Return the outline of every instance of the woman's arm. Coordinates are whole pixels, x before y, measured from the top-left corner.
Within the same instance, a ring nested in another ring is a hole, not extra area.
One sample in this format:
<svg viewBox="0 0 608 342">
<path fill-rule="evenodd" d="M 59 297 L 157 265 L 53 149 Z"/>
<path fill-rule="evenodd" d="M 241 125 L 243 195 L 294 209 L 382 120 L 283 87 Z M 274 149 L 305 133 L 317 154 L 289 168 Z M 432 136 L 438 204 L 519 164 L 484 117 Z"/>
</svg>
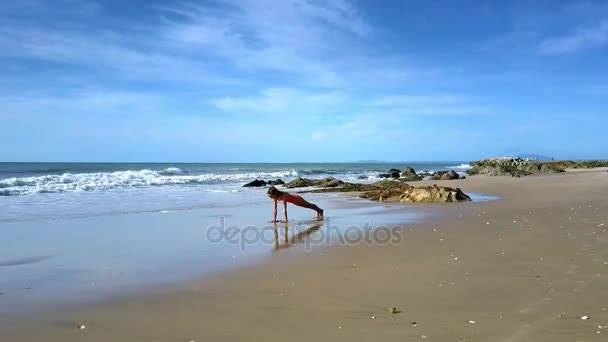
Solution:
<svg viewBox="0 0 608 342">
<path fill-rule="evenodd" d="M 277 222 L 277 200 L 275 199 L 272 201 L 274 202 L 273 205 L 273 222 Z"/>
<path fill-rule="evenodd" d="M 288 201 L 284 200 L 284 218 L 285 222 L 288 222 L 287 209 L 287 202 Z"/>
</svg>

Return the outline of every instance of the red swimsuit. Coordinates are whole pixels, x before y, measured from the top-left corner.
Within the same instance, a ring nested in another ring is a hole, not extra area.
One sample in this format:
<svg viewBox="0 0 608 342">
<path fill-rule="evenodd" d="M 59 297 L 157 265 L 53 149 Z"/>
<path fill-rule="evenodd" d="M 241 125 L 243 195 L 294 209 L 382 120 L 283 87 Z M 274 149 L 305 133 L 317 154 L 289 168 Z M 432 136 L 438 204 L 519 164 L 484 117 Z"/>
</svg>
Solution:
<svg viewBox="0 0 608 342">
<path fill-rule="evenodd" d="M 283 199 L 286 202 L 291 203 L 299 206 L 302 201 L 302 199 L 300 195 L 296 194 L 286 194 Z"/>
</svg>

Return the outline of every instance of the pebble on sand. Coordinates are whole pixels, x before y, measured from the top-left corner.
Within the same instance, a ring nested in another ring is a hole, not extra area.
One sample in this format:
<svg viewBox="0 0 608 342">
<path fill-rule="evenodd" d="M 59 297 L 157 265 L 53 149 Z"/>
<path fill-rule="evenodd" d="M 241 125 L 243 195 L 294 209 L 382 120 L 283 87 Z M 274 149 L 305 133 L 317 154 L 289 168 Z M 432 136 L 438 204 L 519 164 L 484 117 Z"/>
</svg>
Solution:
<svg viewBox="0 0 608 342">
<path fill-rule="evenodd" d="M 470 325 L 471 324 L 475 324 L 477 322 L 473 320 L 469 320 Z"/>
<path fill-rule="evenodd" d="M 586 316 L 582 316 L 581 319 L 582 320 L 589 320 L 590 318 L 591 317 L 584 315 Z"/>
<path fill-rule="evenodd" d="M 392 314 L 396 314 L 398 311 L 396 307 L 390 307 L 389 309 L 389 313 Z"/>
<path fill-rule="evenodd" d="M 83 324 L 78 326 L 79 330 L 85 330 L 86 329 L 86 325 Z"/>
</svg>

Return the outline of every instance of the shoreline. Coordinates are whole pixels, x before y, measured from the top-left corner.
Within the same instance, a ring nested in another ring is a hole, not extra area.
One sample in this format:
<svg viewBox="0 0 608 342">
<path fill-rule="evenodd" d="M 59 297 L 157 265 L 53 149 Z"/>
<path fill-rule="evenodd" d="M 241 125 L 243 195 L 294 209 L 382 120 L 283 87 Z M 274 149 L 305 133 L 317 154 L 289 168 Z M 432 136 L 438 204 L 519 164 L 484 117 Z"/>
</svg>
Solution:
<svg viewBox="0 0 608 342">
<path fill-rule="evenodd" d="M 427 339 L 434 341 L 462 340 L 495 341 L 600 341 L 608 331 L 597 328 L 608 323 L 608 298 L 605 293 L 608 278 L 602 277 L 608 258 L 604 221 L 608 226 L 608 201 L 603 196 L 608 190 L 608 174 L 603 170 L 585 171 L 553 175 L 516 178 L 476 176 L 461 180 L 427 182 L 463 188 L 467 192 L 497 194 L 500 201 L 427 205 L 421 207 L 440 207 L 442 216 L 438 222 L 407 223 L 402 230 L 404 239 L 399 245 L 376 246 L 372 245 L 336 246 L 298 255 L 283 255 L 293 249 L 279 251 L 265 264 L 235 270 L 145 294 L 125 297 L 36 315 L 11 327 L 0 326 L 0 339 L 15 341 L 75 341 L 84 338 L 91 341 L 182 340 L 306 340 L 310 338 L 352 340 L 387 338 Z M 403 312 L 391 316 L 386 309 L 392 306 Z M 87 330 L 76 329 L 77 324 L 86 324 Z M 580 320 L 584 314 L 592 318 L 588 321 Z M 306 334 L 297 333 L 306 328 Z"/>
</svg>

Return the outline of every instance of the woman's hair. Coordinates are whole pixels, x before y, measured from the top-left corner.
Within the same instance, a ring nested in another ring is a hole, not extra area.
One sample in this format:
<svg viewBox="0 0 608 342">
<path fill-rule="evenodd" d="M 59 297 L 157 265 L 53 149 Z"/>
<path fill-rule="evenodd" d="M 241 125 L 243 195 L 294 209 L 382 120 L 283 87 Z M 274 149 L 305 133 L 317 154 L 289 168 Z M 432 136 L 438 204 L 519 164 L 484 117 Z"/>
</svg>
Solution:
<svg viewBox="0 0 608 342">
<path fill-rule="evenodd" d="M 272 186 L 268 189 L 267 194 L 274 198 L 281 197 L 284 195 L 284 192 L 281 191 L 276 188 L 277 187 Z"/>
</svg>

